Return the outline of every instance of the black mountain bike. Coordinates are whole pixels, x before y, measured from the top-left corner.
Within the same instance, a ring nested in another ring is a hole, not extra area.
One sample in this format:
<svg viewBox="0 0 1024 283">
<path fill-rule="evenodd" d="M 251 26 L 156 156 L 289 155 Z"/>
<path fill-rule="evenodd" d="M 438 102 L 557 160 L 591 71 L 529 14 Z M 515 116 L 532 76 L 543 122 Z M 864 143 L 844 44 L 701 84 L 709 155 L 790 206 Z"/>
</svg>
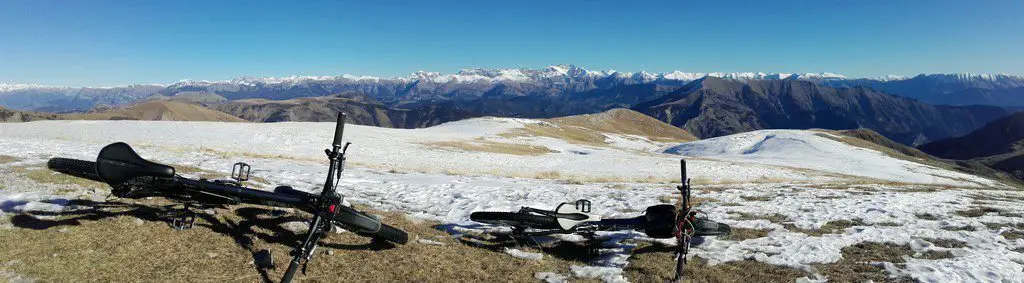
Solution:
<svg viewBox="0 0 1024 283">
<path fill-rule="evenodd" d="M 648 207 L 643 215 L 637 217 L 624 219 L 602 219 L 599 215 L 591 214 L 591 202 L 587 200 L 579 200 L 569 203 L 562 203 L 553 210 L 546 210 L 527 207 L 523 207 L 517 212 L 475 212 L 470 215 L 471 220 L 478 222 L 512 227 L 513 238 L 557 234 L 579 234 L 586 238 L 587 248 L 593 252 L 599 243 L 594 243 L 595 231 L 632 230 L 642 231 L 648 236 L 654 238 L 677 238 L 675 282 L 682 281 L 687 256 L 692 238 L 707 236 L 728 236 L 731 231 L 730 226 L 707 219 L 706 213 L 693 209 L 690 203 L 691 186 L 687 177 L 685 160 L 680 160 L 682 185 L 677 186 L 681 199 L 678 206 L 670 204 L 657 205 Z"/>
<path fill-rule="evenodd" d="M 51 158 L 46 165 L 52 170 L 78 177 L 106 183 L 112 187 L 112 194 L 118 197 L 135 199 L 149 197 L 161 197 L 183 203 L 185 208 L 171 221 L 171 225 L 178 230 L 192 228 L 197 214 L 189 208 L 196 207 L 210 207 L 246 203 L 299 209 L 313 215 L 304 241 L 295 246 L 292 252 L 293 258 L 281 281 L 290 282 L 301 264 L 304 273 L 308 262 L 312 257 L 320 239 L 336 225 L 360 235 L 399 244 L 405 244 L 409 238 L 405 232 L 382 223 L 377 217 L 356 210 L 342 204 L 342 196 L 336 192 L 336 186 L 344 169 L 347 149 L 351 143 L 341 144 L 346 115 L 339 113 L 331 149 L 325 150 L 329 163 L 329 169 L 322 191 L 316 194 L 296 190 L 288 186 L 277 186 L 272 192 L 247 188 L 242 184 L 249 179 L 250 165 L 241 162 L 234 164 L 230 180 L 191 179 L 175 174 L 175 168 L 143 159 L 127 144 L 120 142 L 108 145 L 101 150 L 95 162 L 63 158 Z"/>
</svg>

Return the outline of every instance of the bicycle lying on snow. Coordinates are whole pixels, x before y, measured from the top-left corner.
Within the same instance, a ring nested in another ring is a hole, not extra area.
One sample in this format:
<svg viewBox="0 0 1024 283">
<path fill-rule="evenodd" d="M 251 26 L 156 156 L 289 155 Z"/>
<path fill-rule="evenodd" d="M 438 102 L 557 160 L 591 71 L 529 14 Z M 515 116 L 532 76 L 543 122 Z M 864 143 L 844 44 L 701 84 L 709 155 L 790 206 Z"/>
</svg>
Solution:
<svg viewBox="0 0 1024 283">
<path fill-rule="evenodd" d="M 562 203 L 553 210 L 546 210 L 528 207 L 523 207 L 517 212 L 491 212 L 487 211 L 475 212 L 470 215 L 471 220 L 478 222 L 504 226 L 512 226 L 512 238 L 559 234 L 579 234 L 586 238 L 587 249 L 593 251 L 597 245 L 594 241 L 596 231 L 631 230 L 643 231 L 647 236 L 654 238 L 677 238 L 677 244 L 675 250 L 676 267 L 674 281 L 679 282 L 683 278 L 687 255 L 693 238 L 707 236 L 728 236 L 732 230 L 728 225 L 709 220 L 706 214 L 693 208 L 690 203 L 691 197 L 691 186 L 686 171 L 686 160 L 680 160 L 682 184 L 677 187 L 681 197 L 680 205 L 665 204 L 648 207 L 643 215 L 626 219 L 604 219 L 599 215 L 591 214 L 591 201 L 581 199 L 571 203 Z"/>
<path fill-rule="evenodd" d="M 175 174 L 175 168 L 143 159 L 127 144 L 120 142 L 108 145 L 101 150 L 95 162 L 63 158 L 51 158 L 46 165 L 52 170 L 78 177 L 106 183 L 112 187 L 112 194 L 118 197 L 135 199 L 149 197 L 161 197 L 183 203 L 185 207 L 170 223 L 177 230 L 192 228 L 197 215 L 189 208 L 196 207 L 212 207 L 245 203 L 299 209 L 313 215 L 304 241 L 295 246 L 292 252 L 293 257 L 283 277 L 282 282 L 290 282 L 301 264 L 304 274 L 306 265 L 312 257 L 320 239 L 335 225 L 362 236 L 394 243 L 405 244 L 409 238 L 405 232 L 382 223 L 378 218 L 343 205 L 343 197 L 335 190 L 344 169 L 347 149 L 351 143 L 341 144 L 346 117 L 344 113 L 339 113 L 331 149 L 325 150 L 329 163 L 329 169 L 322 191 L 316 194 L 296 190 L 288 186 L 279 186 L 271 192 L 244 187 L 243 182 L 249 179 L 250 165 L 241 162 L 234 164 L 230 180 L 191 179 Z"/>
</svg>

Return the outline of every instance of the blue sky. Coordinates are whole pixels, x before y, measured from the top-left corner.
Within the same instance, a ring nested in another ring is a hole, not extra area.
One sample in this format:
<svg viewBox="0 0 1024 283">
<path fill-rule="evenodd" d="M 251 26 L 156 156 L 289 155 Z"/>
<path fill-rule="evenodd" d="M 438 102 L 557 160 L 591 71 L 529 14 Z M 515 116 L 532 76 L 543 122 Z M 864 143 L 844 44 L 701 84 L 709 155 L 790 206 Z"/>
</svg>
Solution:
<svg viewBox="0 0 1024 283">
<path fill-rule="evenodd" d="M 242 76 L 334 75 L 404 76 L 418 70 L 456 72 L 462 68 L 538 68 L 555 64 L 574 64 L 591 69 L 662 72 L 674 70 L 689 71 L 835 72 L 855 76 L 960 72 L 1024 74 L 1024 1 L 686 1 L 356 1 L 47 1 L 15 0 L 0 2 L 0 82 L 82 86 L 94 86 L 133 83 L 169 83 L 182 79 L 222 80 Z"/>
</svg>

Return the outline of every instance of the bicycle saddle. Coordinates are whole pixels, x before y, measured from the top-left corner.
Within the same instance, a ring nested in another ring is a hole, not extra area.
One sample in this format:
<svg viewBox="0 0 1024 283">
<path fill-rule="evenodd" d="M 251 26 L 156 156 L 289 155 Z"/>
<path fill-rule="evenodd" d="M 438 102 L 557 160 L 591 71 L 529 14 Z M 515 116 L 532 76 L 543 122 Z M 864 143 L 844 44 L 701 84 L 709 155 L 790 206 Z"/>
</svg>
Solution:
<svg viewBox="0 0 1024 283">
<path fill-rule="evenodd" d="M 110 185 L 115 186 L 119 185 L 132 178 L 143 176 L 163 177 L 168 178 L 173 177 L 175 173 L 175 169 L 173 167 L 148 161 L 139 156 L 128 144 L 122 142 L 118 142 L 106 146 L 101 150 L 97 158 L 96 165 L 97 175 Z"/>
</svg>

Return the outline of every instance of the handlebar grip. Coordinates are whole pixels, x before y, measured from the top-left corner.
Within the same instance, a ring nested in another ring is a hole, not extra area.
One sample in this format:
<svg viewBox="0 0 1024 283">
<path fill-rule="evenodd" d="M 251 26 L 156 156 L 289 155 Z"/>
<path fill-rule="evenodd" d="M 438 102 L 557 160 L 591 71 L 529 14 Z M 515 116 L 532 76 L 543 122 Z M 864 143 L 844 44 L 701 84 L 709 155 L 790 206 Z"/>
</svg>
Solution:
<svg viewBox="0 0 1024 283">
<path fill-rule="evenodd" d="M 281 281 L 283 283 L 287 283 L 291 282 L 300 264 L 298 261 L 292 261 L 286 271 Z"/>
<path fill-rule="evenodd" d="M 332 145 L 335 147 L 340 147 L 342 143 L 342 139 L 343 135 L 344 127 L 346 120 L 346 114 L 342 112 L 338 114 L 335 133 L 334 132 L 334 137 Z"/>
</svg>

